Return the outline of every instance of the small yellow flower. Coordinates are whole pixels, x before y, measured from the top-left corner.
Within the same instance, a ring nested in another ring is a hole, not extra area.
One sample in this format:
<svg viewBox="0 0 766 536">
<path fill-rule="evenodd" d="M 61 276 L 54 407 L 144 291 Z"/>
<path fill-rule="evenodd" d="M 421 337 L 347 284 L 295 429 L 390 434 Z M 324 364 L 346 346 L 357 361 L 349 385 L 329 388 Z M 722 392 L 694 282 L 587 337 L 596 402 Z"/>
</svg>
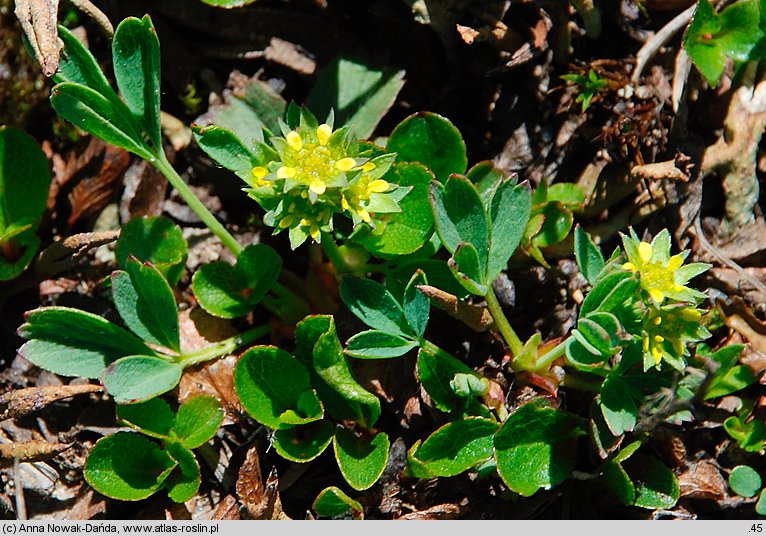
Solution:
<svg viewBox="0 0 766 536">
<path fill-rule="evenodd" d="M 650 243 L 638 240 L 634 235 L 630 237 L 623 236 L 623 241 L 629 261 L 622 265 L 623 269 L 638 273 L 640 277 L 640 283 L 656 305 L 661 305 L 666 298 L 684 301 L 693 301 L 705 296 L 685 285 L 691 278 L 707 269 L 707 265 L 695 263 L 683 267 L 685 255 L 681 254 L 670 256 L 670 240 L 668 231 L 663 231 Z"/>
</svg>

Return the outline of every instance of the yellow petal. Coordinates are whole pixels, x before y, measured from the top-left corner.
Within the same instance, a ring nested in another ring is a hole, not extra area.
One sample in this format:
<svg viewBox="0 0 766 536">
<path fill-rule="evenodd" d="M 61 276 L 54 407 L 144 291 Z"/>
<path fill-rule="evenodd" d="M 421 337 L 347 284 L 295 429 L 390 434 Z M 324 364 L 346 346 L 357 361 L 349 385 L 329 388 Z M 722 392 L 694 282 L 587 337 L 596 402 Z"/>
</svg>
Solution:
<svg viewBox="0 0 766 536">
<path fill-rule="evenodd" d="M 660 325 L 662 322 L 662 318 L 658 316 L 658 317 L 655 318 L 653 322 L 654 322 L 655 325 Z"/>
<path fill-rule="evenodd" d="M 367 173 L 371 171 L 376 168 L 375 164 L 371 162 L 366 162 L 361 168 L 361 169 L 363 173 Z"/>
<path fill-rule="evenodd" d="M 664 296 L 665 297 L 663 292 L 657 289 L 651 289 L 647 292 L 649 292 L 650 296 L 655 302 L 660 303 L 664 300 Z"/>
<path fill-rule="evenodd" d="M 300 220 L 301 225 L 306 227 L 310 227 L 312 224 L 311 220 L 307 218 L 304 218 Z"/>
<path fill-rule="evenodd" d="M 378 179 L 371 182 L 368 187 L 368 192 L 372 192 L 379 193 L 387 191 L 389 187 L 389 184 L 386 180 Z"/>
<path fill-rule="evenodd" d="M 291 225 L 293 221 L 293 217 L 292 216 L 288 216 L 279 221 L 279 227 L 282 228 L 286 228 L 290 226 Z"/>
<path fill-rule="evenodd" d="M 252 175 L 257 179 L 262 179 L 270 173 L 266 167 L 258 166 L 259 167 L 254 167 L 252 170 Z"/>
<path fill-rule="evenodd" d="M 623 269 L 635 272 L 638 270 L 636 266 L 634 264 L 630 262 L 627 262 L 622 265 L 622 267 Z"/>
<path fill-rule="evenodd" d="M 349 157 L 345 157 L 337 161 L 335 164 L 336 169 L 340 170 L 345 172 L 350 170 L 356 166 L 356 162 L 354 158 Z"/>
<path fill-rule="evenodd" d="M 319 180 L 313 180 L 310 185 L 310 190 L 318 195 L 324 194 L 326 190 L 326 185 L 323 181 Z"/>
<path fill-rule="evenodd" d="M 292 148 L 297 151 L 301 150 L 303 146 L 303 141 L 300 135 L 294 131 L 290 131 L 286 136 L 286 140 L 288 145 Z"/>
<path fill-rule="evenodd" d="M 664 342 L 664 337 L 660 335 L 655 335 L 654 338 L 655 342 L 660 343 Z"/>
<path fill-rule="evenodd" d="M 359 209 L 358 213 L 364 222 L 369 223 L 371 222 L 371 216 L 369 212 L 365 209 L 361 208 L 363 209 Z"/>
<path fill-rule="evenodd" d="M 652 348 L 651 352 L 654 358 L 657 365 L 659 365 L 662 359 L 662 349 L 656 346 Z"/>
<path fill-rule="evenodd" d="M 343 194 L 342 197 L 341 201 L 343 210 L 350 210 L 351 207 L 350 206 L 345 196 Z"/>
<path fill-rule="evenodd" d="M 314 225 L 313 224 L 310 228 L 310 235 L 312 239 L 316 240 L 320 233 L 320 230 L 318 226 Z"/>
<path fill-rule="evenodd" d="M 282 179 L 287 179 L 295 177 L 297 173 L 297 169 L 292 167 L 282 166 L 277 171 L 277 178 Z"/>
<path fill-rule="evenodd" d="M 332 133 L 332 128 L 327 124 L 322 124 L 317 128 L 316 133 L 320 144 L 324 146 L 327 145 Z"/>
<path fill-rule="evenodd" d="M 671 271 L 675 271 L 676 269 L 680 268 L 683 263 L 683 258 L 679 255 L 675 255 L 671 257 L 670 258 L 667 267 L 667 269 Z"/>
<path fill-rule="evenodd" d="M 698 321 L 702 318 L 701 312 L 695 309 L 683 308 L 680 314 L 681 318 L 687 321 Z"/>
<path fill-rule="evenodd" d="M 652 248 L 651 244 L 645 242 L 641 242 L 638 247 L 638 252 L 641 259 L 645 262 L 651 261 L 652 256 Z"/>
</svg>

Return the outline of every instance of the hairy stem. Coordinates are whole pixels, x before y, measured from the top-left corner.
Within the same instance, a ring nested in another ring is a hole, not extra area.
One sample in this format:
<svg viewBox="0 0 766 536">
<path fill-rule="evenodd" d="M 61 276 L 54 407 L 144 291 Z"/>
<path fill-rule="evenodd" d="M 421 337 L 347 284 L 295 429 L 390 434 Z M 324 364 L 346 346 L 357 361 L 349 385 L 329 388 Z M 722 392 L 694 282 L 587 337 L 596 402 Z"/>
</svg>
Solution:
<svg viewBox="0 0 766 536">
<path fill-rule="evenodd" d="M 523 344 L 508 320 L 492 288 L 489 291 L 485 297 L 488 309 L 494 320 L 496 327 L 505 340 L 513 356 L 517 356 L 521 354 L 523 350 Z"/>
</svg>

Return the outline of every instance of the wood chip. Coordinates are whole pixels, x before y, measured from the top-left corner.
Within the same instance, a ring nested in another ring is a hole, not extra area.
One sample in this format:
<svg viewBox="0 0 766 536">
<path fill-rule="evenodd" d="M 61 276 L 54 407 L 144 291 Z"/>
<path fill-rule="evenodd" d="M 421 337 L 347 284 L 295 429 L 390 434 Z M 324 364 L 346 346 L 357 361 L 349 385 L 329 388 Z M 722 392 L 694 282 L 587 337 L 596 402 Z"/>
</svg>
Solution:
<svg viewBox="0 0 766 536">
<path fill-rule="evenodd" d="M 237 499 L 232 495 L 226 495 L 218 505 L 211 518 L 211 520 L 241 520 L 240 511 L 241 505 Z"/>
<path fill-rule="evenodd" d="M 83 394 L 97 393 L 104 390 L 100 385 L 84 384 L 86 385 L 75 385 L 32 387 L 23 389 L 13 390 L 0 396 L 0 420 L 15 418 L 37 411 L 57 401 Z"/>
<path fill-rule="evenodd" d="M 22 462 L 37 462 L 47 460 L 70 448 L 73 444 L 50 443 L 46 441 L 33 440 L 25 442 L 16 442 L 0 444 L 0 465 L 9 465 L 15 458 Z"/>
</svg>

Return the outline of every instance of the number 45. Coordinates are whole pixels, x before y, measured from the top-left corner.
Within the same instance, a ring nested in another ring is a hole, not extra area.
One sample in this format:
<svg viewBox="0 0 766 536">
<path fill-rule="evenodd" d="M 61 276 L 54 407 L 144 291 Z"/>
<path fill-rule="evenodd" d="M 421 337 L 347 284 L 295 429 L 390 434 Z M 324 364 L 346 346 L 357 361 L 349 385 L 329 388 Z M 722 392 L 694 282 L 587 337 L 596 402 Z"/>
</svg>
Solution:
<svg viewBox="0 0 766 536">
<path fill-rule="evenodd" d="M 762 524 L 760 523 L 756 523 L 751 526 L 749 532 L 754 533 L 761 533 L 762 531 Z"/>
</svg>

